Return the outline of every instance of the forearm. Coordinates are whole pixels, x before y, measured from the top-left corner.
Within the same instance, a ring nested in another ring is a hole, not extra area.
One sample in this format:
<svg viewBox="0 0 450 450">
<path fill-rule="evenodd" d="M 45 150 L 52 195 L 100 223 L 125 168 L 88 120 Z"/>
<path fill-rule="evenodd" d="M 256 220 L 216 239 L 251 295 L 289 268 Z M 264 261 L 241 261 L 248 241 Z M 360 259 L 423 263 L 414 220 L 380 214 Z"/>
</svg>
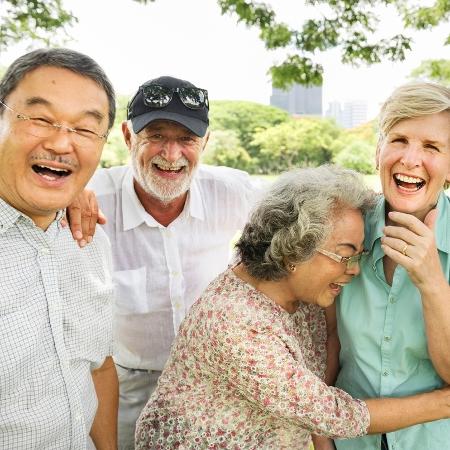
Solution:
<svg viewBox="0 0 450 450">
<path fill-rule="evenodd" d="M 450 383 L 450 353 L 448 349 L 450 348 L 450 287 L 445 279 L 440 284 L 436 284 L 430 289 L 421 291 L 425 325 L 429 354 L 435 369 L 440 376 L 446 383 Z"/>
<path fill-rule="evenodd" d="M 90 435 L 97 449 L 98 450 L 117 450 L 117 423 L 118 401 L 118 382 L 117 375 L 114 363 L 111 357 L 107 357 L 103 365 L 92 373 L 93 380 L 98 400 L 98 408 L 91 430 Z"/>
<path fill-rule="evenodd" d="M 335 304 L 325 309 L 325 314 L 327 326 L 327 344 L 326 342 L 327 354 L 326 369 L 324 379 L 325 383 L 329 385 L 333 385 L 337 377 L 339 366 L 339 355 L 340 345 L 337 331 L 336 314 Z M 313 434 L 312 439 L 314 447 L 314 450 L 335 450 L 335 446 L 333 440 L 330 438 Z"/>
<path fill-rule="evenodd" d="M 447 418 L 450 416 L 450 394 L 447 389 L 401 398 L 391 398 L 371 399 L 365 400 L 370 416 L 370 424 L 368 430 L 368 434 L 384 433 L 393 431 L 418 424 L 440 419 Z"/>
<path fill-rule="evenodd" d="M 336 310 L 335 305 L 333 305 L 325 309 L 325 312 L 327 324 L 327 342 L 326 346 L 327 350 L 327 356 L 325 376 L 324 380 L 327 385 L 334 385 L 336 380 L 339 368 L 339 357 L 340 345 L 337 328 L 336 315 Z"/>
</svg>

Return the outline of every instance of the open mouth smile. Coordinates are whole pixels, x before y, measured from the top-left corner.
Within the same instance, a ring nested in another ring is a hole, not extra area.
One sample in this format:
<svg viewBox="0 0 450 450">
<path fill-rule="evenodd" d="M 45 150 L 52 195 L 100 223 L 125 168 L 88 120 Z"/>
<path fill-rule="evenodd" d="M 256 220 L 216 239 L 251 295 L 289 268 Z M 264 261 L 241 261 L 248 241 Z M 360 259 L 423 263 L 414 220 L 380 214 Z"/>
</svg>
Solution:
<svg viewBox="0 0 450 450">
<path fill-rule="evenodd" d="M 33 171 L 42 177 L 49 181 L 53 181 L 61 179 L 61 178 L 69 176 L 72 172 L 71 170 L 67 169 L 52 167 L 40 164 L 33 164 L 32 167 Z"/>
<path fill-rule="evenodd" d="M 153 163 L 153 167 L 157 170 L 161 172 L 170 173 L 180 173 L 184 170 L 186 166 L 168 166 L 155 163 Z"/>
<path fill-rule="evenodd" d="M 394 181 L 398 187 L 405 191 L 410 192 L 415 192 L 420 190 L 426 183 L 426 181 L 419 177 L 408 176 L 400 173 L 393 174 Z"/>
</svg>

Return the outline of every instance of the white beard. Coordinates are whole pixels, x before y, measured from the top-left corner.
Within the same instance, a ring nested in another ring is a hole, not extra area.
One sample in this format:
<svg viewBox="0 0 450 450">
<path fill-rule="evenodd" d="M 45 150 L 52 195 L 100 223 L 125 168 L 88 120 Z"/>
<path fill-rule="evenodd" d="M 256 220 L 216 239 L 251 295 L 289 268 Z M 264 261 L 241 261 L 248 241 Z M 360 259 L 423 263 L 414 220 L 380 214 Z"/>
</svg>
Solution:
<svg viewBox="0 0 450 450">
<path fill-rule="evenodd" d="M 159 155 L 154 156 L 151 160 L 147 162 L 147 167 L 143 167 L 137 159 L 137 153 L 134 149 L 131 153 L 131 163 L 135 180 L 147 193 L 164 203 L 168 203 L 181 196 L 188 191 L 196 168 L 189 169 L 189 162 L 183 155 L 174 163 L 169 163 Z M 165 179 L 157 175 L 152 167 L 154 163 L 172 168 L 182 168 L 183 177 L 177 180 L 173 180 Z"/>
</svg>

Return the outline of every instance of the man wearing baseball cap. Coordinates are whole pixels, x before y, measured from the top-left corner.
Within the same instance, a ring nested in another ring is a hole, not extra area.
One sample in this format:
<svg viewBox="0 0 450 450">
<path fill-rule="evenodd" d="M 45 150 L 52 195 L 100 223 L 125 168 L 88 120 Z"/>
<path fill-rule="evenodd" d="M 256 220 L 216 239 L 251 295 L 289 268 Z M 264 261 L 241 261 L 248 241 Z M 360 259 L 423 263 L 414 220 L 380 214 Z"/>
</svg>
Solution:
<svg viewBox="0 0 450 450">
<path fill-rule="evenodd" d="M 136 420 L 153 390 L 168 357 L 171 344 L 180 324 L 189 308 L 214 277 L 226 268 L 230 255 L 230 241 L 243 224 L 259 190 L 245 172 L 225 167 L 213 167 L 200 164 L 199 160 L 209 137 L 208 92 L 180 79 L 164 76 L 148 81 L 141 86 L 128 104 L 127 121 L 122 124 L 123 135 L 130 152 L 130 165 L 98 170 L 90 184 L 97 196 L 100 207 L 108 219 L 105 229 L 112 243 L 116 297 L 115 326 L 117 350 L 114 356 L 120 381 L 119 430 L 119 449 L 134 449 L 134 433 Z"/>
</svg>

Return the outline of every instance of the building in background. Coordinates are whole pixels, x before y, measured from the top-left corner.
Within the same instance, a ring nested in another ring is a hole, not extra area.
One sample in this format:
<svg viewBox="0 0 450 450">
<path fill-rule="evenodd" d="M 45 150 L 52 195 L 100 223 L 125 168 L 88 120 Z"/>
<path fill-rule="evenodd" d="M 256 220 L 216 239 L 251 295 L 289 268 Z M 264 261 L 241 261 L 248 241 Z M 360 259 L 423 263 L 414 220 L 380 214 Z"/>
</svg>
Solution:
<svg viewBox="0 0 450 450">
<path fill-rule="evenodd" d="M 352 128 L 367 122 L 368 118 L 368 102 L 365 100 L 355 100 L 342 103 L 336 101 L 329 103 L 325 116 L 328 117 L 334 118 L 338 124 L 344 128 Z"/>
<path fill-rule="evenodd" d="M 270 98 L 270 105 L 278 107 L 286 111 L 295 116 L 301 116 L 305 115 L 312 116 L 322 116 L 322 86 L 307 87 L 297 84 L 292 86 L 286 91 L 276 88 L 272 88 L 272 94 Z"/>
</svg>

